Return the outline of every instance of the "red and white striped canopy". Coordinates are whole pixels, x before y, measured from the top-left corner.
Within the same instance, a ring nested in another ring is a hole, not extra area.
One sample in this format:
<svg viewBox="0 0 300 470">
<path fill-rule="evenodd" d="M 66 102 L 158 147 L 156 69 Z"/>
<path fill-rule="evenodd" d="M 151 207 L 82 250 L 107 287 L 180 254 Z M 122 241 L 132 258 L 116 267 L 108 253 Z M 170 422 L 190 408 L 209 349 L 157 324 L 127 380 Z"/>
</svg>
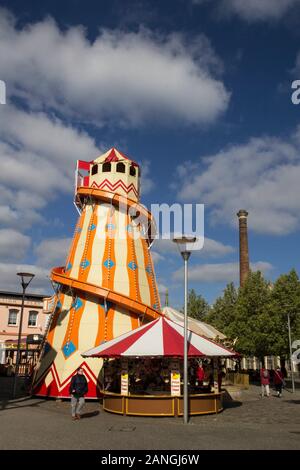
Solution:
<svg viewBox="0 0 300 470">
<path fill-rule="evenodd" d="M 160 318 L 129 332 L 89 350 L 82 354 L 83 357 L 115 357 L 126 356 L 130 357 L 147 356 L 183 356 L 184 344 L 184 327 L 164 317 Z M 233 351 L 231 351 L 220 345 L 189 330 L 188 331 L 188 356 L 196 357 L 211 356 L 219 356 L 230 357 L 238 355 Z"/>
</svg>

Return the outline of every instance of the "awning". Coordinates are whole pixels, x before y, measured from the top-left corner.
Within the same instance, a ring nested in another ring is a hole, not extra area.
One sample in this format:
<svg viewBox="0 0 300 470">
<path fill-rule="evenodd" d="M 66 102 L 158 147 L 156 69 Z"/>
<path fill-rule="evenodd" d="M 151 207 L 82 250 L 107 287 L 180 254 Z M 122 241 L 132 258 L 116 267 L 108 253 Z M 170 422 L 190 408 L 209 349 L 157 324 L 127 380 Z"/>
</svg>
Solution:
<svg viewBox="0 0 300 470">
<path fill-rule="evenodd" d="M 182 357 L 184 348 L 184 327 L 163 317 L 149 323 L 89 350 L 82 354 L 83 357 L 118 357 L 159 356 Z M 188 330 L 188 357 L 234 357 L 238 355 L 235 351 L 230 350 L 215 342 Z"/>
</svg>

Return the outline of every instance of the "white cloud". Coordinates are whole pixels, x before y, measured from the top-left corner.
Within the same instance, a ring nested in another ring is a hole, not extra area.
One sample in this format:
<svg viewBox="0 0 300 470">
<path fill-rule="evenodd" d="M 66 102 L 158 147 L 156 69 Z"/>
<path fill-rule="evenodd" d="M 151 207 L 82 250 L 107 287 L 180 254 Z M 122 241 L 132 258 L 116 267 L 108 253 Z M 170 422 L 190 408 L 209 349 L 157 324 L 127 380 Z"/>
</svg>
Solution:
<svg viewBox="0 0 300 470">
<path fill-rule="evenodd" d="M 54 239 L 47 239 L 43 240 L 40 244 L 35 247 L 34 251 L 37 257 L 37 264 L 43 266 L 48 267 L 63 266 L 65 263 L 71 243 L 72 239 L 70 238 L 56 238 Z"/>
<path fill-rule="evenodd" d="M 141 176 L 141 195 L 147 194 L 151 192 L 155 186 L 155 181 L 151 178 L 150 163 L 148 160 L 143 161 L 145 162 L 140 162 L 141 168 L 142 169 Z"/>
<path fill-rule="evenodd" d="M 25 100 L 32 109 L 46 108 L 62 111 L 83 120 L 91 120 L 97 125 L 101 125 L 105 122 L 139 125 L 147 119 L 172 122 L 177 120 L 189 123 L 203 124 L 212 122 L 227 108 L 230 95 L 221 80 L 217 78 L 222 66 L 205 36 L 200 36 L 193 41 L 187 41 L 179 34 L 172 34 L 165 36 L 156 35 L 144 29 L 137 32 L 123 32 L 116 30 L 101 30 L 98 36 L 92 43 L 88 40 L 82 27 L 70 27 L 63 33 L 52 19 L 28 25 L 22 29 L 16 29 L 15 18 L 2 9 L 0 13 L 0 58 L 2 79 L 6 80 L 8 96 L 18 96 Z"/>
<path fill-rule="evenodd" d="M 178 167 L 177 171 L 181 180 L 180 184 L 179 197 L 185 201 L 194 199 L 196 194 L 199 201 L 210 208 L 210 220 L 214 223 L 228 223 L 235 227 L 237 226 L 236 212 L 240 209 L 247 209 L 249 213 L 249 227 L 258 232 L 279 235 L 289 233 L 297 229 L 300 222 L 300 210 L 299 187 L 300 171 L 299 138 L 300 131 L 299 127 L 296 133 L 286 140 L 270 137 L 252 138 L 246 144 L 232 145 L 216 154 L 202 159 L 202 164 L 187 162 Z"/>
<path fill-rule="evenodd" d="M 50 282 L 48 278 L 49 274 L 48 270 L 32 265 L 24 264 L 4 263 L 0 263 L 0 280 L 1 290 L 5 290 L 12 291 L 21 292 L 20 278 L 17 275 L 18 272 L 30 272 L 36 275 L 31 282 L 30 286 L 28 288 L 28 292 L 46 294 L 51 294 L 52 289 Z"/>
<path fill-rule="evenodd" d="M 44 113 L 36 113 L 21 111 L 12 105 L 6 104 L 5 109 L 1 106 L 0 115 L 0 158 L 1 162 L 0 183 L 0 195 L 1 199 L 0 212 L 0 223 L 7 226 L 26 229 L 33 224 L 43 220 L 40 210 L 59 194 L 73 191 L 75 163 L 77 159 L 90 160 L 101 153 L 97 148 L 93 139 L 85 133 L 65 124 L 57 118 L 50 118 Z"/>
<path fill-rule="evenodd" d="M 25 148 L 28 152 L 39 156 L 40 160 L 45 159 L 51 162 L 52 166 L 64 172 L 72 173 L 73 169 L 66 165 L 74 162 L 79 159 L 85 159 L 90 160 L 99 154 L 99 149 L 96 148 L 94 140 L 86 133 L 75 128 L 59 119 L 54 116 L 50 116 L 43 112 L 29 112 L 21 111 L 11 104 L 7 104 L 6 106 L 1 108 L 0 119 L 0 135 L 8 143 L 12 143 L 19 148 Z"/>
<path fill-rule="evenodd" d="M 222 14 L 233 14 L 248 22 L 265 21 L 271 21 L 278 20 L 284 16 L 293 6 L 299 4 L 299 0 L 226 0 L 222 0 L 220 6 L 220 10 Z"/>
<path fill-rule="evenodd" d="M 222 263 L 220 264 L 210 264 L 194 265 L 190 266 L 188 276 L 190 281 L 194 281 L 205 282 L 209 283 L 220 282 L 236 282 L 239 278 L 239 263 Z M 273 267 L 270 263 L 261 261 L 251 264 L 251 269 L 253 272 L 258 271 L 268 274 L 273 268 Z M 173 273 L 173 280 L 176 281 L 182 280 L 183 276 L 183 269 L 181 268 Z"/>
<path fill-rule="evenodd" d="M 203 250 L 202 250 L 198 253 L 200 253 L 204 256 L 214 257 L 220 257 L 225 256 L 228 254 L 235 252 L 235 248 L 230 245 L 226 245 L 218 241 L 207 238 L 206 239 L 205 237 Z"/>
<path fill-rule="evenodd" d="M 234 252 L 235 248 L 230 245 L 226 245 L 218 241 L 205 237 L 204 242 L 204 246 L 202 250 L 196 251 L 193 254 L 193 256 L 198 255 L 205 257 L 213 257 L 211 258 L 221 257 L 225 256 Z M 153 247 L 156 253 L 156 261 L 160 261 L 161 258 L 157 257 L 157 255 L 161 256 L 172 253 L 178 256 L 178 249 L 174 242 L 170 239 L 164 239 L 160 238 L 160 239 L 155 240 Z"/>
<path fill-rule="evenodd" d="M 151 252 L 152 259 L 155 265 L 157 263 L 164 260 L 165 258 L 164 256 L 159 253 L 155 251 L 151 251 Z"/>
<path fill-rule="evenodd" d="M 158 282 L 158 289 L 159 293 L 163 296 L 167 296 L 165 295 L 167 294 L 169 289 L 168 288 L 166 285 L 161 282 Z M 162 298 L 161 301 L 162 303 Z"/>
<path fill-rule="evenodd" d="M 30 245 L 30 237 L 26 236 L 15 230 L 9 229 L 0 229 L 0 259 L 3 260 L 18 260 L 22 259 L 25 255 Z"/>
</svg>

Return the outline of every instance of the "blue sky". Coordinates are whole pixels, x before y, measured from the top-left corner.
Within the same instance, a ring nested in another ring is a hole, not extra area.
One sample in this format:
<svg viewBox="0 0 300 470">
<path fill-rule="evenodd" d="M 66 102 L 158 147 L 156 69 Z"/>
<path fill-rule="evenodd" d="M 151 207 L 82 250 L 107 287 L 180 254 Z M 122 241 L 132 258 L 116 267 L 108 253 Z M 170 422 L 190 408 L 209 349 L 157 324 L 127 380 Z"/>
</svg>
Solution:
<svg viewBox="0 0 300 470">
<path fill-rule="evenodd" d="M 51 266 L 63 264 L 77 217 L 73 203 L 73 175 L 76 159 L 90 160 L 113 145 L 142 164 L 144 172 L 142 202 L 149 207 L 153 203 L 205 203 L 205 246 L 203 251 L 193 255 L 190 262 L 190 286 L 212 303 L 229 281 L 238 282 L 238 237 L 236 212 L 242 208 L 249 210 L 249 246 L 253 269 L 262 269 L 270 281 L 294 267 L 299 271 L 298 253 L 300 213 L 299 183 L 300 177 L 300 107 L 291 103 L 291 82 L 300 78 L 300 0 L 192 0 L 152 1 L 11 1 L 0 1 L 0 77 L 7 85 L 7 105 L 0 105 L 0 281 L 2 290 L 18 289 L 15 273 L 22 266 L 37 272 L 31 289 L 41 292 L 50 292 L 47 276 Z M 153 247 L 157 278 L 162 292 L 168 287 L 170 303 L 175 306 L 182 306 L 182 278 L 180 257 L 172 248 L 158 241 Z"/>
</svg>

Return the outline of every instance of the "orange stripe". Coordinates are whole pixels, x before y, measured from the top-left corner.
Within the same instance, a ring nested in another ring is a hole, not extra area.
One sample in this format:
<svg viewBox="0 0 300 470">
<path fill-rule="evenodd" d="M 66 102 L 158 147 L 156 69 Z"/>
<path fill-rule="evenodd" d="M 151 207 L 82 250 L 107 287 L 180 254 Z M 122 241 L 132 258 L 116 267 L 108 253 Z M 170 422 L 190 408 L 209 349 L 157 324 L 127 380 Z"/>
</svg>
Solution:
<svg viewBox="0 0 300 470">
<path fill-rule="evenodd" d="M 105 313 L 104 309 L 102 305 L 98 304 L 97 306 L 98 310 L 98 329 L 97 336 L 95 342 L 95 346 L 97 346 L 102 343 L 105 339 Z"/>
<path fill-rule="evenodd" d="M 85 304 L 85 299 L 77 297 L 82 303 L 82 304 L 76 311 L 75 308 L 74 301 L 70 310 L 68 326 L 66 332 L 62 346 L 63 348 L 67 342 L 68 342 L 72 341 L 76 349 L 78 348 L 78 341 L 79 327 L 82 315 L 84 310 Z"/>
<path fill-rule="evenodd" d="M 74 233 L 72 245 L 67 259 L 66 266 L 67 267 L 69 263 L 73 265 L 75 255 L 79 239 L 83 225 L 86 213 L 87 212 L 83 211 L 80 216 L 76 225 L 76 227 Z"/>
<path fill-rule="evenodd" d="M 128 231 L 127 238 L 127 270 L 129 278 L 129 297 L 136 300 L 140 302 L 141 300 L 138 277 L 138 268 L 135 247 L 133 228 L 129 215 L 127 215 L 126 222 L 126 227 L 132 227 L 132 231 Z M 132 262 L 136 266 L 135 269 L 130 268 L 129 266 Z"/>
<path fill-rule="evenodd" d="M 115 312 L 114 306 L 112 306 L 108 311 L 106 314 L 105 336 L 106 336 L 105 340 L 108 341 L 114 338 L 113 333 L 113 327 Z"/>
<path fill-rule="evenodd" d="M 47 336 L 47 341 L 51 346 L 53 343 L 53 341 L 55 329 L 57 325 L 59 317 L 62 311 L 63 304 L 65 295 L 62 293 L 61 292 L 58 298 L 58 301 L 60 301 L 62 306 L 58 308 L 56 308 L 51 324 L 49 332 Z"/>
<path fill-rule="evenodd" d="M 142 238 L 141 241 L 143 249 L 144 257 L 144 262 L 146 270 L 146 275 L 148 283 L 149 290 L 150 296 L 151 308 L 156 302 L 156 300 L 153 286 L 152 273 L 151 275 L 152 270 L 152 266 L 150 260 L 151 255 L 150 255 L 145 239 Z M 149 268 L 151 269 L 151 272 L 148 272 Z"/>
<path fill-rule="evenodd" d="M 86 283 L 88 276 L 91 266 L 93 262 L 92 255 L 93 243 L 96 235 L 96 231 L 98 219 L 97 214 L 97 205 L 95 205 L 90 219 L 89 225 L 87 229 L 87 233 L 84 250 L 81 261 L 79 275 L 79 279 Z M 86 261 L 90 264 L 84 268 L 83 265 Z M 96 227 L 92 229 L 92 226 Z"/>
<path fill-rule="evenodd" d="M 135 314 L 131 313 L 130 315 L 131 319 L 131 325 L 132 329 L 135 329 L 139 327 L 140 325 L 139 319 Z"/>
<path fill-rule="evenodd" d="M 157 287 L 156 278 L 155 274 L 153 261 L 150 252 L 148 252 L 149 254 L 149 259 L 151 267 L 153 284 L 154 295 L 156 299 L 156 310 L 161 310 L 160 298 Z"/>
</svg>

